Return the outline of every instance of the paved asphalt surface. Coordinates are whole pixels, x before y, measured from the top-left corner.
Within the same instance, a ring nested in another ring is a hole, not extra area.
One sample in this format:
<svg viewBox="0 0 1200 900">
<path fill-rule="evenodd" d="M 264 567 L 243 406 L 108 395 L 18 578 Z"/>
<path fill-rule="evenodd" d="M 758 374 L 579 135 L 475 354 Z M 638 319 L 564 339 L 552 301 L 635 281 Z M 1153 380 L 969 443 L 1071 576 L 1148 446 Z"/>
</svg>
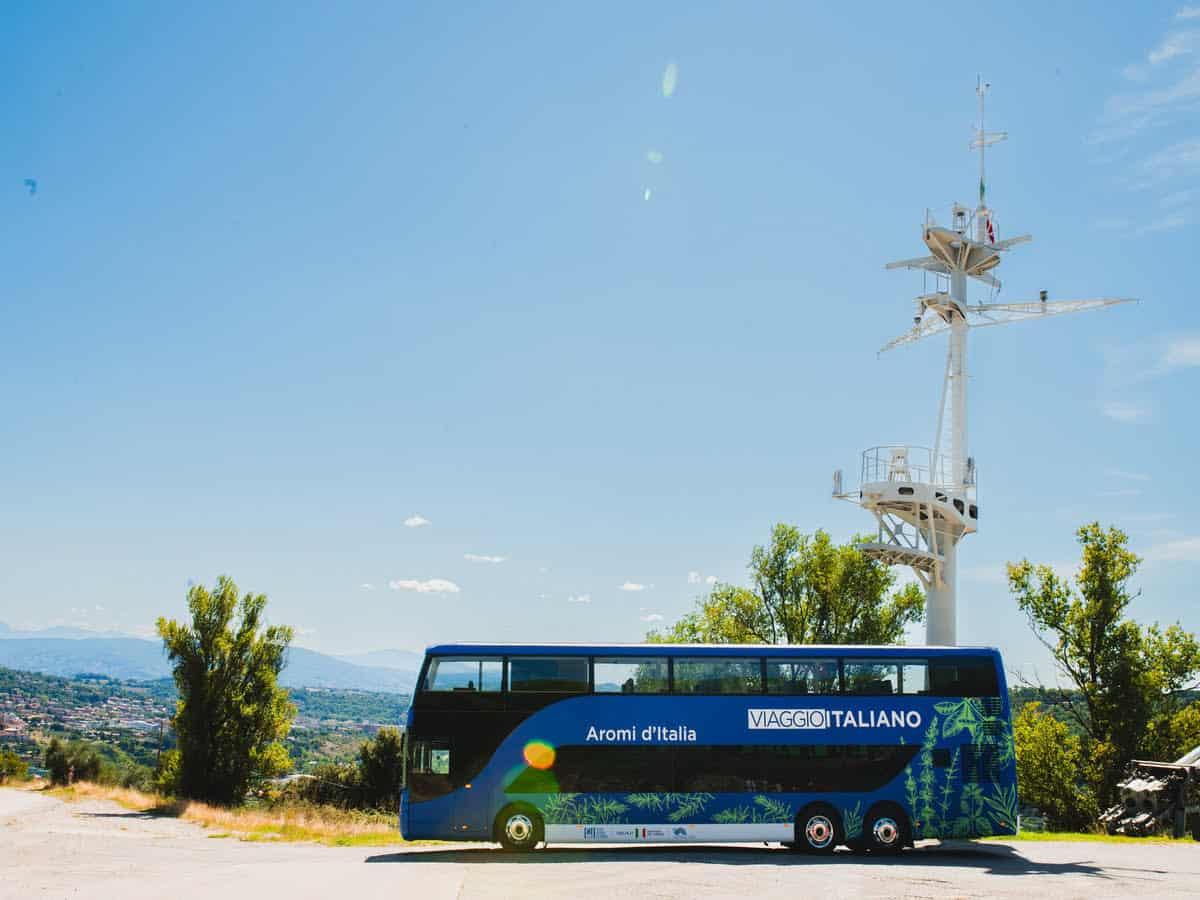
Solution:
<svg viewBox="0 0 1200 900">
<path fill-rule="evenodd" d="M 931 842 L 894 859 L 877 859 L 841 852 L 820 860 L 775 847 L 735 845 L 587 848 L 554 847 L 528 855 L 510 855 L 488 845 L 440 845 L 406 848 L 335 848 L 295 843 L 251 843 L 211 838 L 204 829 L 181 821 L 131 812 L 109 803 L 90 801 L 69 804 L 36 793 L 0 788 L 0 898 L 220 898 L 421 898 L 566 897 L 610 899 L 621 897 L 913 897 L 946 899 L 960 897 L 1200 897 L 1200 843 L 1160 844 Z"/>
</svg>

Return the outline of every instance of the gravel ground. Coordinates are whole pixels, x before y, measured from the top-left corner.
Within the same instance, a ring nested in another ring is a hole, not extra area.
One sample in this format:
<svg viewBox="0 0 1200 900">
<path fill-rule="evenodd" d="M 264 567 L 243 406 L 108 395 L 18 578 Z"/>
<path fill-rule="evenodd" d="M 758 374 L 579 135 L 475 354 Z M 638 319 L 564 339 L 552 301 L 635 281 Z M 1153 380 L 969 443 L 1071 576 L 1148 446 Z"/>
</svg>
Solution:
<svg viewBox="0 0 1200 900">
<path fill-rule="evenodd" d="M 877 859 L 840 852 L 831 858 L 813 858 L 774 847 L 735 845 L 587 848 L 554 847 L 525 856 L 506 854 L 488 845 L 443 845 L 409 848 L 337 848 L 295 843 L 248 843 L 210 837 L 210 832 L 189 823 L 129 811 L 103 801 L 68 803 L 36 793 L 0 788 L 0 898 L 219 898 L 314 897 L 348 900 L 353 897 L 595 897 L 599 898 L 784 897 L 1030 898 L 1200 896 L 1200 843 L 1163 844 L 930 842 L 895 859 Z"/>
</svg>

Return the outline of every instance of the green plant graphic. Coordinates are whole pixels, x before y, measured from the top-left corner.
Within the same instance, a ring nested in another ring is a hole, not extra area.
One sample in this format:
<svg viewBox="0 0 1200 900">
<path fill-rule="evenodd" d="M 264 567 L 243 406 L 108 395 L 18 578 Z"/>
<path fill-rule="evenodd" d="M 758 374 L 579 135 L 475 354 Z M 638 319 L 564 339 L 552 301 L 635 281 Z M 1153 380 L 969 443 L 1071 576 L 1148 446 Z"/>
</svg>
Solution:
<svg viewBox="0 0 1200 900">
<path fill-rule="evenodd" d="M 760 807 L 752 821 L 763 823 L 791 823 L 795 818 L 792 805 L 761 795 L 754 797 L 754 803 Z"/>
<path fill-rule="evenodd" d="M 951 820 L 951 810 L 954 788 L 954 783 L 959 764 L 960 748 L 956 747 L 953 752 L 949 768 L 946 771 L 945 780 L 942 786 L 942 791 L 938 809 L 940 820 L 944 828 Z"/>
<path fill-rule="evenodd" d="M 615 824 L 623 822 L 628 809 L 627 805 L 615 799 L 606 797 L 597 797 L 580 802 L 580 809 L 581 817 L 578 821 L 583 824 Z"/>
<path fill-rule="evenodd" d="M 634 793 L 626 796 L 626 802 L 635 807 L 642 810 L 659 811 L 665 807 L 664 795 L 653 793 Z"/>
<path fill-rule="evenodd" d="M 575 802 L 578 794 L 571 793 L 549 794 L 543 803 L 541 808 L 544 820 L 548 824 L 573 824 L 578 821 L 579 812 Z"/>
<path fill-rule="evenodd" d="M 862 833 L 863 819 L 862 804 L 860 800 L 852 809 L 843 808 L 842 812 L 843 816 L 843 821 L 846 839 L 851 840 L 860 837 Z"/>
<path fill-rule="evenodd" d="M 938 716 L 933 716 L 926 730 L 921 750 L 918 755 L 919 771 L 917 777 L 919 788 L 918 798 L 919 802 L 916 811 L 923 836 L 934 837 L 939 833 L 939 824 L 935 821 L 936 817 L 934 791 L 936 776 L 932 759 L 932 755 L 938 736 Z"/>
<path fill-rule="evenodd" d="M 951 737 L 964 731 L 968 733 L 972 742 L 978 742 L 981 728 L 985 720 L 979 701 L 975 698 L 964 698 L 960 700 L 935 703 L 935 710 L 944 716 L 942 730 L 942 737 Z"/>
<path fill-rule="evenodd" d="M 679 822 L 691 819 L 696 819 L 715 796 L 710 793 L 673 793 L 665 795 L 666 805 L 676 807 L 666 816 L 669 822 Z"/>
<path fill-rule="evenodd" d="M 985 796 L 984 800 L 989 814 L 997 825 L 1004 827 L 1015 829 L 1018 821 L 1019 809 L 1016 786 L 1011 784 L 1008 788 L 997 789 L 994 796 Z"/>
<path fill-rule="evenodd" d="M 713 821 L 718 823 L 727 824 L 739 824 L 751 821 L 752 812 L 750 807 L 744 805 L 725 809 L 717 813 L 713 817 Z"/>
<path fill-rule="evenodd" d="M 956 822 L 954 830 L 956 836 L 985 835 L 991 834 L 991 824 L 984 811 L 985 799 L 981 786 L 973 783 L 964 784 L 960 802 L 960 809 L 962 814 Z"/>
</svg>

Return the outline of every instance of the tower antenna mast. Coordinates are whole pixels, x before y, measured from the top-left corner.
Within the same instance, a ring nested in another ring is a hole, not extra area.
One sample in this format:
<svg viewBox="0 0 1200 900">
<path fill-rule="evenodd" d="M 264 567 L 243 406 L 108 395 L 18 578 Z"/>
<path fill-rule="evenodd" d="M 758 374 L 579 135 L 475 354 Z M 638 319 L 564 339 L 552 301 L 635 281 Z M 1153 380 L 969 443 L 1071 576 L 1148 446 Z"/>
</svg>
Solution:
<svg viewBox="0 0 1200 900">
<path fill-rule="evenodd" d="M 996 241 L 992 210 L 986 203 L 985 148 L 1008 138 L 1005 132 L 986 132 L 984 125 L 985 97 L 990 85 L 979 77 L 976 90 L 979 100 L 979 121 L 969 147 L 979 151 L 979 202 L 974 214 L 974 237 L 965 206 L 952 206 L 950 227 L 939 226 L 927 212 L 921 235 L 930 255 L 889 263 L 887 269 L 905 268 L 932 272 L 946 279 L 948 289 L 917 296 L 913 328 L 884 345 L 880 352 L 947 331 L 949 337 L 934 449 L 902 444 L 878 446 L 863 452 L 859 488 L 844 490 L 841 470 L 834 473 L 834 496 L 857 503 L 874 515 L 878 527 L 877 538 L 859 546 L 863 553 L 886 564 L 911 566 L 926 590 L 926 640 L 929 645 L 955 645 L 957 638 L 956 558 L 958 541 L 978 528 L 977 468 L 967 449 L 967 338 L 969 329 L 1108 307 L 1132 301 L 1126 297 L 1051 302 L 1042 290 L 1037 301 L 969 304 L 967 292 L 968 278 L 999 290 L 1000 282 L 991 271 L 1001 263 L 1001 254 L 1032 239 L 1028 234 Z"/>
</svg>

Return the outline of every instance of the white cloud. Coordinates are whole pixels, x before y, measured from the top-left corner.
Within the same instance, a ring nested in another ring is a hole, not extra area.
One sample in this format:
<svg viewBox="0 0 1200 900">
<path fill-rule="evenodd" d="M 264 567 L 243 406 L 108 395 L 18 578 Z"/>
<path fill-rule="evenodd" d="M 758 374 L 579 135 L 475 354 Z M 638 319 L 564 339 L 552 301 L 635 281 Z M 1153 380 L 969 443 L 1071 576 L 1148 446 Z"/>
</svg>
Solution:
<svg viewBox="0 0 1200 900">
<path fill-rule="evenodd" d="M 1194 31 L 1177 31 L 1169 34 L 1159 45 L 1149 52 L 1146 60 L 1153 66 L 1157 66 L 1176 58 L 1192 54 L 1200 44 L 1200 32 Z"/>
<path fill-rule="evenodd" d="M 666 67 L 662 76 L 661 85 L 662 94 L 664 98 L 668 98 L 672 97 L 676 89 L 678 81 L 678 67 L 675 62 L 671 62 Z"/>
<path fill-rule="evenodd" d="M 1104 475 L 1108 477 L 1124 479 L 1133 481 L 1146 482 L 1150 481 L 1150 475 L 1145 473 L 1127 471 L 1115 468 L 1108 468 L 1104 470 Z"/>
<path fill-rule="evenodd" d="M 1197 32 L 1188 30 L 1170 32 L 1164 39 L 1147 54 L 1147 63 L 1151 66 L 1158 66 L 1184 56 L 1188 56 L 1194 52 L 1196 45 Z"/>
<path fill-rule="evenodd" d="M 591 604 L 592 599 L 590 594 L 582 594 L 574 595 L 568 595 L 567 602 L 581 604 Z"/>
<path fill-rule="evenodd" d="M 1133 230 L 1136 235 L 1158 234 L 1190 226 L 1193 222 L 1192 216 L 1185 213 L 1170 213 L 1159 218 L 1148 220 Z"/>
<path fill-rule="evenodd" d="M 1174 143 L 1144 158 L 1138 165 L 1138 171 L 1145 185 L 1152 185 L 1177 177 L 1186 177 L 1190 178 L 1200 171 L 1200 139 L 1189 139 Z M 1197 73 L 1195 97 L 1200 100 L 1200 69 Z"/>
<path fill-rule="evenodd" d="M 713 575 L 708 575 L 705 580 L 706 584 L 711 585 L 709 586 L 716 584 L 717 580 L 717 577 Z"/>
<path fill-rule="evenodd" d="M 687 577 L 687 582 L 690 584 L 699 584 L 702 580 L 701 573 L 696 571 L 689 571 Z"/>
<path fill-rule="evenodd" d="M 640 620 L 643 622 L 659 622 L 664 620 L 664 617 L 660 614 L 651 612 L 640 616 Z"/>
<path fill-rule="evenodd" d="M 1121 134 L 1119 128 L 1115 129 L 1114 136 L 1123 137 L 1135 134 L 1151 124 L 1168 115 L 1181 105 L 1189 103 L 1200 96 L 1200 68 L 1166 87 L 1134 93 L 1116 95 L 1107 101 L 1105 109 L 1105 118 L 1109 125 L 1123 125 L 1126 133 Z"/>
<path fill-rule="evenodd" d="M 1126 424 L 1138 424 L 1148 421 L 1150 416 L 1149 409 L 1144 406 L 1124 401 L 1110 400 L 1103 403 L 1103 410 L 1104 414 L 1115 421 Z"/>
<path fill-rule="evenodd" d="M 424 581 L 413 579 L 403 579 L 389 581 L 388 585 L 390 589 L 395 590 L 414 591 L 420 593 L 460 593 L 460 587 L 452 581 L 439 578 L 433 578 Z"/>
<path fill-rule="evenodd" d="M 1155 545 L 1149 548 L 1143 555 L 1147 561 L 1178 562 L 1200 562 L 1200 537 L 1193 537 L 1170 541 Z"/>
<path fill-rule="evenodd" d="M 639 592 L 645 590 L 646 586 L 642 584 L 627 581 L 619 587 L 620 590 L 628 592 Z"/>
<path fill-rule="evenodd" d="M 1185 20 L 1200 18 L 1200 7 L 1184 7 L 1176 13 L 1176 19 Z"/>
<path fill-rule="evenodd" d="M 405 527 L 416 528 L 426 526 L 431 524 L 430 520 L 418 514 L 415 514 L 405 519 L 403 523 Z"/>
<path fill-rule="evenodd" d="M 470 553 L 466 553 L 463 558 L 472 562 L 495 563 L 501 563 L 505 561 L 507 557 L 491 555 L 482 555 Z"/>
<path fill-rule="evenodd" d="M 1097 492 L 1097 496 L 1107 498 L 1114 498 L 1140 496 L 1142 491 L 1136 488 L 1127 488 L 1123 489 L 1116 489 Z"/>
<path fill-rule="evenodd" d="M 294 631 L 297 636 L 309 636 L 317 633 L 317 628 L 312 628 L 300 626 L 295 626 Z"/>
<path fill-rule="evenodd" d="M 1200 336 L 1188 336 L 1172 340 L 1167 346 L 1163 361 L 1165 366 L 1169 368 L 1176 368 L 1200 366 Z"/>
<path fill-rule="evenodd" d="M 360 583 L 360 589 L 366 591 L 370 591 L 374 590 L 374 585 L 370 583 Z"/>
</svg>

